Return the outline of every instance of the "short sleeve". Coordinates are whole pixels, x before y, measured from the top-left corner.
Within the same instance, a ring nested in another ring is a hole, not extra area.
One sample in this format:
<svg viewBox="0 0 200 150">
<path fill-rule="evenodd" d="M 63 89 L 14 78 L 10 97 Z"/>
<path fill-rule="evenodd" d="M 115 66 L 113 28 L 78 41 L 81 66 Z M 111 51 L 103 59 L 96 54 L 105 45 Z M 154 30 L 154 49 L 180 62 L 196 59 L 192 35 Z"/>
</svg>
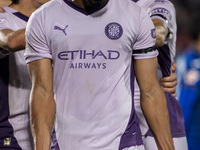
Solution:
<svg viewBox="0 0 200 150">
<path fill-rule="evenodd" d="M 29 21 L 27 25 L 26 32 L 26 47 L 24 55 L 25 57 L 26 63 L 28 63 L 35 60 L 46 58 L 52 59 L 52 57 L 51 52 L 47 43 L 47 39 L 45 34 L 44 21 L 44 20 L 42 16 L 43 13 L 33 13 L 29 19 Z"/>
<path fill-rule="evenodd" d="M 133 46 L 133 53 L 134 59 L 145 59 L 155 57 L 158 55 L 158 51 L 155 49 L 154 48 L 155 43 L 156 39 L 156 37 L 155 28 L 151 19 L 145 11 L 141 9 L 140 17 L 140 21 L 138 25 L 137 37 L 135 42 Z"/>
</svg>

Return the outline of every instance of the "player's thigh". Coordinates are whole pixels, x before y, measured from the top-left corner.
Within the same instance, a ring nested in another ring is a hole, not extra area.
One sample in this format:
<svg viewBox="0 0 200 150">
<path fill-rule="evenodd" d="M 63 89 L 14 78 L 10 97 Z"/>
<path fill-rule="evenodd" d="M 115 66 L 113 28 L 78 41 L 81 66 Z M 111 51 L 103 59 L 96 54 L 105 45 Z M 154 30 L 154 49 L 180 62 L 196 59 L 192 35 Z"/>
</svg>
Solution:
<svg viewBox="0 0 200 150">
<path fill-rule="evenodd" d="M 174 146 L 175 146 L 175 150 L 188 150 L 187 142 L 186 137 L 182 137 L 178 138 L 173 138 Z M 153 137 L 148 136 L 144 138 L 143 137 L 143 141 L 145 149 L 146 150 L 158 150 L 156 143 Z"/>
<path fill-rule="evenodd" d="M 139 145 L 141 146 L 134 146 L 122 149 L 125 150 L 145 150 L 143 145 Z"/>
</svg>

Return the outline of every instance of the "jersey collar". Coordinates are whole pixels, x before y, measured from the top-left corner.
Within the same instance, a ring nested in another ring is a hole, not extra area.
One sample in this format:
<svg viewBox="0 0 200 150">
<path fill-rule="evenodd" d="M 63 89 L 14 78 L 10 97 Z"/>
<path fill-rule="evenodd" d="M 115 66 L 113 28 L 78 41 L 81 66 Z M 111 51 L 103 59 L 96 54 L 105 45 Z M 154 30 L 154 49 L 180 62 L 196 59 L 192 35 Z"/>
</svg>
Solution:
<svg viewBox="0 0 200 150">
<path fill-rule="evenodd" d="M 86 9 L 81 8 L 76 5 L 70 0 L 63 0 L 65 3 L 74 9 L 86 15 L 89 15 L 101 9 L 105 6 L 106 6 L 109 1 L 109 0 L 108 1 L 105 5 L 97 9 L 92 9 L 88 11 L 84 10 Z"/>
<path fill-rule="evenodd" d="M 7 6 L 8 7 L 3 7 L 4 10 L 8 13 L 12 14 L 25 21 L 26 23 L 28 21 L 29 17 L 28 17 L 23 14 L 12 8 Z"/>
<path fill-rule="evenodd" d="M 23 14 L 19 12 L 12 13 L 14 14 L 14 15 L 23 20 L 27 22 L 28 22 L 29 17 L 28 17 Z"/>
</svg>

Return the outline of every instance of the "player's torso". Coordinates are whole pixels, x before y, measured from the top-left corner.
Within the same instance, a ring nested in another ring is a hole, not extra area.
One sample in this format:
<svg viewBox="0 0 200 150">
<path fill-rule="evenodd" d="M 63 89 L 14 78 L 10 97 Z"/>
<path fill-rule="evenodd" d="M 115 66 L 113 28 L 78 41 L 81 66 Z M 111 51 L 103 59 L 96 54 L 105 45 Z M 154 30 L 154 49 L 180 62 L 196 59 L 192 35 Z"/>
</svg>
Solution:
<svg viewBox="0 0 200 150">
<path fill-rule="evenodd" d="M 56 127 L 58 136 L 59 146 L 74 149 L 104 149 L 106 146 L 109 150 L 118 149 L 121 137 L 127 126 L 131 114 L 132 104 L 132 95 L 130 87 L 131 62 L 132 56 L 132 46 L 136 37 L 138 27 L 137 20 L 139 11 L 135 12 L 135 16 L 126 13 L 124 5 L 119 1 L 110 0 L 104 8 L 91 14 L 86 14 L 71 4 L 61 1 L 62 7 L 60 5 L 51 7 L 57 7 L 57 11 L 48 11 L 44 24 L 49 24 L 46 29 L 48 38 L 47 40 L 53 56 L 54 80 L 54 87 L 57 104 L 57 118 L 58 123 Z M 137 127 L 135 127 L 134 135 L 137 131 Z M 137 6 L 134 8 L 140 10 Z M 56 13 L 59 17 L 54 16 Z M 71 143 L 66 142 L 68 139 Z"/>
<path fill-rule="evenodd" d="M 29 96 L 31 85 L 24 57 L 24 50 L 18 52 L 12 53 L 5 57 L 0 60 L 1 62 L 0 66 L 3 68 L 1 75 L 1 80 L 3 83 L 0 91 L 4 96 L 0 98 L 4 105 L 1 110 L 1 116 L 2 114 L 1 121 L 7 118 L 9 120 L 8 125 L 9 126 L 11 125 L 14 131 L 14 135 L 17 139 L 20 145 L 24 149 L 31 149 L 30 143 L 26 142 L 25 143 L 22 141 L 27 141 L 29 138 L 30 130 L 28 130 L 29 122 L 28 112 Z M 16 30 L 22 29 L 26 27 L 26 23 L 28 18 L 15 10 L 8 7 L 3 8 L 8 12 L 0 14 L 1 20 L 0 28 L 7 28 L 15 31 Z M 8 138 L 12 135 L 6 135 L 7 134 L 5 131 L 5 134 Z M 6 127 L 5 122 L 2 122 Z M 12 136 L 11 139 L 12 142 Z"/>
</svg>

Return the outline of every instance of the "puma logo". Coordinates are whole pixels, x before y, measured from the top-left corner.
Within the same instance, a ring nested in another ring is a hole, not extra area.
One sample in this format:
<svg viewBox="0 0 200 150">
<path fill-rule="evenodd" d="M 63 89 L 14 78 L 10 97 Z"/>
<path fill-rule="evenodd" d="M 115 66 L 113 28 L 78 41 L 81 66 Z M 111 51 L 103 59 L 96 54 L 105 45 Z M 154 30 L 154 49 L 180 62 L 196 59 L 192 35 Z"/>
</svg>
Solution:
<svg viewBox="0 0 200 150">
<path fill-rule="evenodd" d="M 54 30 L 58 30 L 62 31 L 66 36 L 67 34 L 65 31 L 68 26 L 68 25 L 63 29 L 58 26 L 54 26 Z"/>
</svg>

